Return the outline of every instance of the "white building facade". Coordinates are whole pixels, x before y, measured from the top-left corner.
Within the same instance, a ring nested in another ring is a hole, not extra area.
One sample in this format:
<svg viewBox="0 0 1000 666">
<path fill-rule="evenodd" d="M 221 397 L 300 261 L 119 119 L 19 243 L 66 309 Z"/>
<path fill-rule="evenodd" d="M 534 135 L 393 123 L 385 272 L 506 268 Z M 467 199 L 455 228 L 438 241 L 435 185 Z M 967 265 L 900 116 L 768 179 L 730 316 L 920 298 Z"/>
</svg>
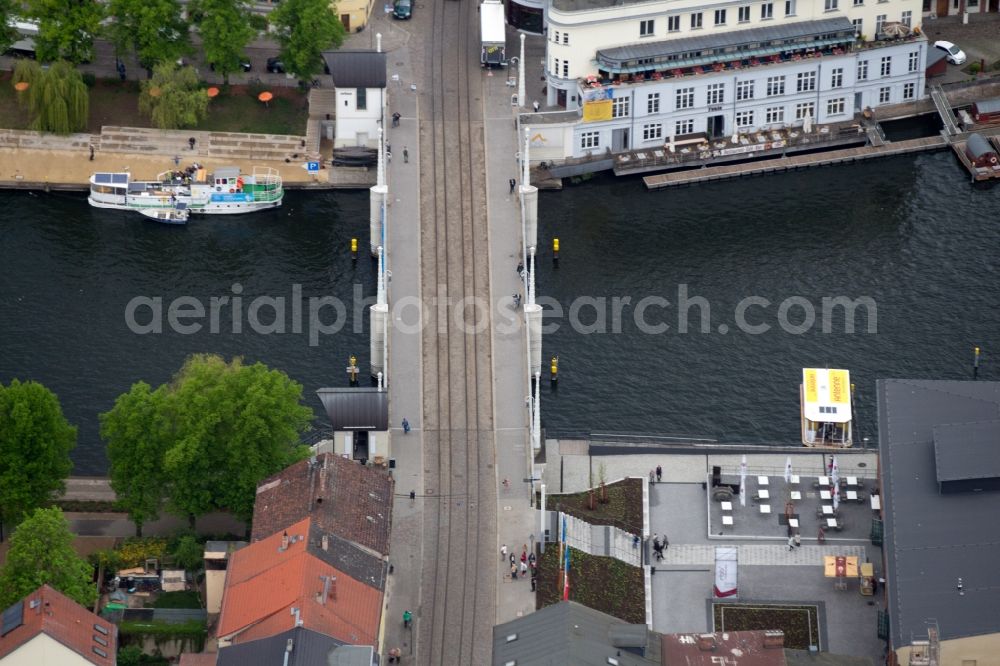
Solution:
<svg viewBox="0 0 1000 666">
<path fill-rule="evenodd" d="M 379 51 L 358 51 L 341 50 L 322 54 L 331 75 L 336 95 L 334 148 L 353 147 L 378 148 L 378 130 L 384 126 L 387 106 L 386 53 Z"/>
<path fill-rule="evenodd" d="M 671 138 L 702 133 L 712 138 L 752 131 L 850 120 L 864 108 L 914 101 L 924 96 L 924 64 L 928 42 L 919 32 L 920 4 L 915 0 L 845 0 L 810 0 L 784 0 L 780 2 L 719 2 L 695 5 L 687 0 L 657 0 L 596 7 L 593 0 L 552 0 L 548 12 L 547 59 L 548 104 L 582 111 L 564 155 L 578 157 L 662 145 Z M 864 39 L 867 30 L 880 39 Z"/>
</svg>

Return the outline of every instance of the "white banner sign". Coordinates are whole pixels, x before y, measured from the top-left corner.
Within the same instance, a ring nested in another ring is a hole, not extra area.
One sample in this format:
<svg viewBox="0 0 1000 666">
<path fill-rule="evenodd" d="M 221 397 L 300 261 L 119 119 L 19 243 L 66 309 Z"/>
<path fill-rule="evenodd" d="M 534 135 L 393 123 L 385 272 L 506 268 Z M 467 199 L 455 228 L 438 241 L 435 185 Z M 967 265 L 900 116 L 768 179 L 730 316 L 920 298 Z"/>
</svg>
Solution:
<svg viewBox="0 0 1000 666">
<path fill-rule="evenodd" d="M 720 546 L 715 548 L 715 574 L 714 597 L 721 598 L 737 596 L 738 547 L 728 546 Z"/>
</svg>

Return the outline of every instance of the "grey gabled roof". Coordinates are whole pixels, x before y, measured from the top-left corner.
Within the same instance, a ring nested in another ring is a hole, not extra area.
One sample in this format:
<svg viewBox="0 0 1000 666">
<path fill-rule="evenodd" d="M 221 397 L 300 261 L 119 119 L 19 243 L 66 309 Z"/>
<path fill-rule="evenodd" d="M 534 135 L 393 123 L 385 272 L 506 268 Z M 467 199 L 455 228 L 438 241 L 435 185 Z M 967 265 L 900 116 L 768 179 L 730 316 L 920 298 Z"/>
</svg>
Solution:
<svg viewBox="0 0 1000 666">
<path fill-rule="evenodd" d="M 332 431 L 346 431 L 350 430 L 367 431 L 388 431 L 388 393 L 375 388 L 361 387 L 353 388 L 322 388 L 317 391 L 332 425 Z"/>
<path fill-rule="evenodd" d="M 1000 97 L 977 101 L 974 103 L 978 113 L 995 113 L 1000 111 Z M 945 53 L 943 50 L 935 48 L 929 50 L 937 51 L 942 54 L 942 57 L 945 57 Z"/>
<path fill-rule="evenodd" d="M 941 425 L 933 427 L 933 435 L 937 482 L 941 483 L 951 481 L 979 479 L 1000 477 L 1000 420 Z"/>
<path fill-rule="evenodd" d="M 612 48 L 599 50 L 596 55 L 602 60 L 622 62 L 637 59 L 718 49 L 733 46 L 789 40 L 841 32 L 854 32 L 854 26 L 846 16 L 812 21 L 777 23 L 765 27 L 725 32 L 708 32 L 703 35 L 650 42 L 645 42 Z M 732 59 L 740 57 L 740 53 L 732 53 Z"/>
<path fill-rule="evenodd" d="M 493 632 L 493 666 L 503 666 L 512 661 L 519 666 L 607 666 L 609 657 L 615 657 L 621 666 L 659 666 L 659 637 L 649 642 L 652 654 L 643 657 L 629 651 L 623 646 L 614 646 L 609 635 L 609 629 L 630 626 L 624 621 L 571 601 L 563 601 L 507 623 L 495 626 Z"/>
<path fill-rule="evenodd" d="M 373 51 L 349 50 L 341 50 L 322 54 L 336 88 L 385 88 L 387 79 L 387 64 L 386 53 Z"/>
<path fill-rule="evenodd" d="M 879 445 L 885 553 L 892 646 L 898 648 L 927 637 L 927 620 L 936 618 L 942 640 L 1000 632 L 1000 616 L 997 612 L 997 594 L 1000 589 L 1000 540 L 997 536 L 997 517 L 1000 513 L 1000 492 L 940 493 L 936 477 L 933 428 L 943 424 L 986 421 L 1000 418 L 1000 382 L 905 380 L 892 379 L 877 381 Z M 957 588 L 959 577 L 964 585 L 961 594 Z"/>
<path fill-rule="evenodd" d="M 373 648 L 369 646 L 349 646 L 340 641 L 320 633 L 301 627 L 297 627 L 271 637 L 225 647 L 219 650 L 216 666 L 272 666 L 285 664 L 285 653 L 290 638 L 292 642 L 292 649 L 288 656 L 287 666 L 371 666 L 372 662 Z"/>
</svg>

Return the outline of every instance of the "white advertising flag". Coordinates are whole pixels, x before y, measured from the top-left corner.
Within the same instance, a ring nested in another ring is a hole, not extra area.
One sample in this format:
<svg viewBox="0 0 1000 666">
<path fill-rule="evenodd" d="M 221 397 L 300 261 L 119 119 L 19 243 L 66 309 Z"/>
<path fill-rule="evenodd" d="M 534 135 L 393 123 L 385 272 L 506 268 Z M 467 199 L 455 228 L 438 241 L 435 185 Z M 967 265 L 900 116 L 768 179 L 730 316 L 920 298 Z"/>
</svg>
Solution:
<svg viewBox="0 0 1000 666">
<path fill-rule="evenodd" d="M 746 505 L 746 482 L 747 466 L 746 457 L 744 454 L 740 468 L 740 488 L 739 492 L 740 496 L 740 503 L 744 508 Z"/>
<path fill-rule="evenodd" d="M 792 462 L 790 456 L 786 458 L 785 468 L 785 472 L 784 477 L 786 483 L 790 483 L 792 474 Z"/>
</svg>

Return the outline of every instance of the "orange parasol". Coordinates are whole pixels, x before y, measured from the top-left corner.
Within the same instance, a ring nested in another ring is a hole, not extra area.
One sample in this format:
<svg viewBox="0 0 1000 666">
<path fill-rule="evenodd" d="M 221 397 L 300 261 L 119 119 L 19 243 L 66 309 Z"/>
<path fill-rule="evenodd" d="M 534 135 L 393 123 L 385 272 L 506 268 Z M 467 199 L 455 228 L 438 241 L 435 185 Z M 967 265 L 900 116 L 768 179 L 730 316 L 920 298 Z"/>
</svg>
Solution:
<svg viewBox="0 0 1000 666">
<path fill-rule="evenodd" d="M 30 83 L 26 81 L 20 81 L 14 85 L 15 90 L 19 92 L 24 92 L 30 87 Z"/>
<path fill-rule="evenodd" d="M 266 105 L 269 101 L 273 99 L 273 93 L 265 91 L 258 95 L 258 99 Z"/>
<path fill-rule="evenodd" d="M 206 91 L 206 93 L 209 98 L 213 98 L 219 95 L 220 91 L 218 87 L 209 87 Z"/>
<path fill-rule="evenodd" d="M 161 94 L 161 89 L 157 87 L 151 87 L 149 90 L 149 95 L 152 97 L 159 97 Z"/>
</svg>

